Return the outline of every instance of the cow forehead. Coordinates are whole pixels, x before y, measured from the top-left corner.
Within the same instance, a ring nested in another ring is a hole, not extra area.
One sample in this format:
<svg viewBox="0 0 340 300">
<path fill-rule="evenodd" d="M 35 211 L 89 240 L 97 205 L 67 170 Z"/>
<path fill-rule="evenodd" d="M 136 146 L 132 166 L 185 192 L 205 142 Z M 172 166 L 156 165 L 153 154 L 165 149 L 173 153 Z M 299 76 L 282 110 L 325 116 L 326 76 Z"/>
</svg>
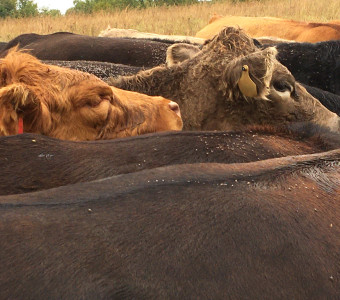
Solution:
<svg viewBox="0 0 340 300">
<path fill-rule="evenodd" d="M 203 49 L 211 49 L 211 48 L 224 46 L 227 50 L 235 52 L 244 51 L 252 52 L 256 50 L 256 46 L 254 44 L 253 39 L 249 37 L 245 34 L 243 30 L 233 27 L 226 27 L 220 31 L 213 39 L 207 41 Z"/>
</svg>

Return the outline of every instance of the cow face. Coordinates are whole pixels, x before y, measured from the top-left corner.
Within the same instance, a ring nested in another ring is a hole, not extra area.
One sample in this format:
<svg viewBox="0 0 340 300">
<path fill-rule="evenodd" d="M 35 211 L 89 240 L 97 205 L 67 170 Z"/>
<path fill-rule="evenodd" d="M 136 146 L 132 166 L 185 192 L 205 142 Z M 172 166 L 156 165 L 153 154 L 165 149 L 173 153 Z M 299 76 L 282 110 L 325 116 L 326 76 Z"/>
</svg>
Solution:
<svg viewBox="0 0 340 300">
<path fill-rule="evenodd" d="M 188 65 L 188 78 L 197 78 L 191 81 L 189 85 L 194 85 L 203 77 L 207 91 L 208 82 L 212 83 L 209 88 L 209 99 L 215 99 L 214 106 L 210 100 L 209 104 L 211 118 L 202 114 L 206 129 L 235 129 L 248 124 L 282 124 L 295 121 L 308 121 L 327 126 L 334 130 L 339 130 L 339 118 L 333 113 L 329 111 L 317 100 L 308 93 L 301 85 L 297 83 L 289 70 L 276 60 L 277 50 L 272 47 L 262 50 L 258 49 L 254 44 L 252 39 L 239 30 L 231 27 L 223 30 L 211 40 L 207 42 L 201 50 L 194 46 L 188 51 L 184 51 L 191 47 L 187 45 L 183 46 L 179 44 L 169 47 L 167 55 L 169 68 L 185 69 Z M 183 107 L 183 116 L 188 116 Z M 180 103 L 179 99 L 173 98 Z"/>
<path fill-rule="evenodd" d="M 62 139 L 81 140 L 109 139 L 119 137 L 129 136 L 152 132 L 170 130 L 180 130 L 182 126 L 178 105 L 171 101 L 161 97 L 152 97 L 132 92 L 123 91 L 109 86 L 95 76 L 81 72 L 43 64 L 29 54 L 13 50 L 0 63 L 0 135 L 9 135 L 18 133 L 18 119 L 22 117 L 24 124 L 24 131 L 43 134 Z"/>
</svg>

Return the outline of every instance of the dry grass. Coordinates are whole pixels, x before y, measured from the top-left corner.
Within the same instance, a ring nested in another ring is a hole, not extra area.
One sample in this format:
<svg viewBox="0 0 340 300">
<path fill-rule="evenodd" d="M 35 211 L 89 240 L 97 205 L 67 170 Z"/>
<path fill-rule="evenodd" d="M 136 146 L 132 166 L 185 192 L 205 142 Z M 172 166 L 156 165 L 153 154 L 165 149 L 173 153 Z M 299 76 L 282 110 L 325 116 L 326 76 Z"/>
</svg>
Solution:
<svg viewBox="0 0 340 300">
<path fill-rule="evenodd" d="M 147 32 L 152 32 L 162 34 L 170 34 L 193 35 L 207 24 L 209 19 L 212 14 L 217 13 L 223 15 L 266 16 L 279 17 L 298 20 L 311 21 L 329 21 L 339 18 L 340 14 L 340 9 L 339 0 L 263 0 L 234 3 L 230 0 L 218 3 L 199 3 L 195 5 L 174 7 L 159 7 L 140 10 L 127 9 L 123 11 L 107 13 L 108 12 L 102 12 L 90 15 L 72 15 L 57 17 L 41 17 L 22 19 L 6 19 L 0 20 L 0 41 L 7 41 L 23 33 L 33 33 L 46 34 L 61 31 L 66 31 L 75 33 L 95 36 L 109 24 L 113 27 L 122 28 L 131 28 Z"/>
</svg>

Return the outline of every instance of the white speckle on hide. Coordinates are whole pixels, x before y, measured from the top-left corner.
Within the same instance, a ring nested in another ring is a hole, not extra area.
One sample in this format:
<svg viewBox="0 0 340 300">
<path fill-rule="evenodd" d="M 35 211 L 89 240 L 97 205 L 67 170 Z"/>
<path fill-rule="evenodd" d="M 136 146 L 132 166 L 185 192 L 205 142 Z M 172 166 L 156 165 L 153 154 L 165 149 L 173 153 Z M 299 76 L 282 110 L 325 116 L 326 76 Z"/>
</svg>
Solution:
<svg viewBox="0 0 340 300">
<path fill-rule="evenodd" d="M 43 158 L 50 159 L 55 155 L 51 154 L 46 154 L 42 153 L 38 155 L 39 158 Z"/>
</svg>

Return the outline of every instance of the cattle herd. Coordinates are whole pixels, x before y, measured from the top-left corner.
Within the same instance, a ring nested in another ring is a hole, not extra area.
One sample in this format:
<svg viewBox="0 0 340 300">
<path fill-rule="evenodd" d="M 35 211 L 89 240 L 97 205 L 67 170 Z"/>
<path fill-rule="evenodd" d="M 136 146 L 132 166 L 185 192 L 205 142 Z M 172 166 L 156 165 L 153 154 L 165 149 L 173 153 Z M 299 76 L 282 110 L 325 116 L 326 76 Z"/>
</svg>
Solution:
<svg viewBox="0 0 340 300">
<path fill-rule="evenodd" d="M 0 46 L 0 299 L 340 299 L 340 21 L 309 23 L 275 18 L 227 17 L 216 15 L 195 37 L 159 35 L 109 27 L 96 37 L 60 32 L 46 35 L 24 34 Z"/>
</svg>

